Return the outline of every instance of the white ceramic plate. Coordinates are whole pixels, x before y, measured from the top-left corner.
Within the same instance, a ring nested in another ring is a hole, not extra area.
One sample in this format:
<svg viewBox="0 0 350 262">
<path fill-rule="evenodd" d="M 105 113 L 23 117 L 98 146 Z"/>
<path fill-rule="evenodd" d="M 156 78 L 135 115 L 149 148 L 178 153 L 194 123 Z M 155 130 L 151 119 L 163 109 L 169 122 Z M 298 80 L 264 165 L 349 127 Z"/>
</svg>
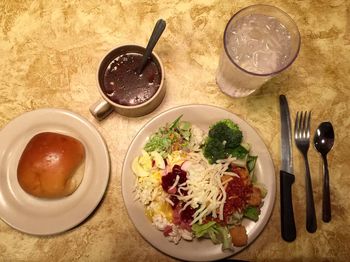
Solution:
<svg viewBox="0 0 350 262">
<path fill-rule="evenodd" d="M 104 141 L 99 133 L 92 124 L 77 114 L 61 109 L 40 109 L 23 114 L 16 118 L 3 128 L 0 132 L 0 213 L 1 219 L 17 230 L 30 234 L 37 235 L 49 235 L 63 232 L 76 226 L 88 217 L 100 202 L 103 196 L 107 186 L 109 178 L 110 166 L 108 151 Z M 86 153 L 85 171 L 83 179 L 80 185 L 72 195 L 59 199 L 52 200 L 33 197 L 22 190 L 17 180 L 17 167 L 19 159 L 26 145 L 33 136 L 44 131 L 56 132 L 74 137 L 81 141 L 85 147 Z"/>
<path fill-rule="evenodd" d="M 251 144 L 252 148 L 251 153 L 258 156 L 255 170 L 258 180 L 266 186 L 268 193 L 265 198 L 260 217 L 257 223 L 248 220 L 244 220 L 248 235 L 248 245 L 256 239 L 263 229 L 268 221 L 273 208 L 275 197 L 275 175 L 273 163 L 269 153 L 263 141 L 251 126 L 234 114 L 221 108 L 205 105 L 187 105 L 174 108 L 160 114 L 147 123 L 139 132 L 132 142 L 129 148 L 124 161 L 122 173 L 122 192 L 125 204 L 129 215 L 136 228 L 146 240 L 159 250 L 171 256 L 182 260 L 199 261 L 204 261 L 221 259 L 232 255 L 238 252 L 244 248 L 236 248 L 231 252 L 223 252 L 220 245 L 215 245 L 209 240 L 195 240 L 190 242 L 182 240 L 176 245 L 170 242 L 163 236 L 162 232 L 153 227 L 151 223 L 144 214 L 144 208 L 142 204 L 134 200 L 135 195 L 133 191 L 135 183 L 135 177 L 131 169 L 131 165 L 134 158 L 139 155 L 149 136 L 167 123 L 174 121 L 178 116 L 183 115 L 182 120 L 186 120 L 191 122 L 204 130 L 208 130 L 209 126 L 219 120 L 229 118 L 238 124 L 244 135 L 244 140 Z"/>
</svg>

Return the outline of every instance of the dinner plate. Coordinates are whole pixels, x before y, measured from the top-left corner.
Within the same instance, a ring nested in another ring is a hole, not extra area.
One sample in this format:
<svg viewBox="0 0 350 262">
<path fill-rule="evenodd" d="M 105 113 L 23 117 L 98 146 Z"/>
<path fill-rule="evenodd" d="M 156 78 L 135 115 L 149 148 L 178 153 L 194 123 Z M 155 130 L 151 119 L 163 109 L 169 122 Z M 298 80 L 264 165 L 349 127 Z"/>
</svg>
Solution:
<svg viewBox="0 0 350 262">
<path fill-rule="evenodd" d="M 135 200 L 134 188 L 136 180 L 131 168 L 133 159 L 141 154 L 141 150 L 150 136 L 160 127 L 172 122 L 181 115 L 183 115 L 182 120 L 188 121 L 206 131 L 208 130 L 211 125 L 219 120 L 229 118 L 238 124 L 243 133 L 244 140 L 251 145 L 251 153 L 258 156 L 255 171 L 258 181 L 263 183 L 266 187 L 268 192 L 264 200 L 259 219 L 256 223 L 245 219 L 243 222 L 247 230 L 248 238 L 248 245 L 252 243 L 259 235 L 269 220 L 273 207 L 275 199 L 275 173 L 273 163 L 268 150 L 263 141 L 253 128 L 243 120 L 236 115 L 221 108 L 207 105 L 186 105 L 173 108 L 160 114 L 148 122 L 139 132 L 133 140 L 128 150 L 123 164 L 122 175 L 122 192 L 125 204 L 130 218 L 137 229 L 144 238 L 157 249 L 170 256 L 183 260 L 198 261 L 204 261 L 221 259 L 233 255 L 246 247 L 235 247 L 233 251 L 222 251 L 221 245 L 214 245 L 209 239 L 188 241 L 182 239 L 177 245 L 169 241 L 164 237 L 162 232 L 153 227 L 151 223 L 145 215 L 143 204 Z"/>
<path fill-rule="evenodd" d="M 0 218 L 15 229 L 32 235 L 49 235 L 63 232 L 78 225 L 89 216 L 101 200 L 108 184 L 110 168 L 110 162 L 107 148 L 103 139 L 95 127 L 84 118 L 70 111 L 59 109 L 44 108 L 25 113 L 8 123 L 0 132 Z M 17 167 L 19 159 L 26 145 L 33 136 L 42 132 L 55 132 L 71 136 L 81 141 L 85 148 L 86 153 L 84 177 L 80 185 L 74 193 L 66 197 L 52 200 L 34 197 L 26 193 L 20 186 L 17 179 Z"/>
</svg>

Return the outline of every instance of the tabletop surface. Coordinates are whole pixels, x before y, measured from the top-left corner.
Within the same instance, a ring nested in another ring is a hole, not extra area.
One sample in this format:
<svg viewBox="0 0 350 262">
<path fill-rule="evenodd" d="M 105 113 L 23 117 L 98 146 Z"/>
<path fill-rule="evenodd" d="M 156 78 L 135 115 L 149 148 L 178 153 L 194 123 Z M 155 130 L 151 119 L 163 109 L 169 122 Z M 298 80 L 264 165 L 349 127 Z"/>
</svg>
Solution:
<svg viewBox="0 0 350 262">
<path fill-rule="evenodd" d="M 280 150 L 279 95 L 286 94 L 293 120 L 297 111 L 312 110 L 311 133 L 323 121 L 332 121 L 336 135 L 334 148 L 328 155 L 333 216 L 330 223 L 323 223 L 321 219 L 322 191 L 322 164 L 320 156 L 312 146 L 309 151 L 309 157 L 318 225 L 318 230 L 312 235 L 305 230 L 305 212 L 304 165 L 301 155 L 294 146 L 293 150 L 295 181 L 293 188 L 293 196 L 297 233 L 297 239 L 289 244 L 281 239 L 280 228 L 279 186 L 272 215 L 265 229 L 252 244 L 233 257 L 237 259 L 269 261 L 289 260 L 302 261 L 347 260 L 350 246 L 350 202 L 347 195 L 350 189 L 349 161 L 350 109 L 350 2 L 345 0 L 263 1 L 284 10 L 297 22 L 302 38 L 301 49 L 298 58 L 290 68 L 269 81 L 250 97 L 235 99 L 222 93 L 215 82 L 215 74 L 222 47 L 222 36 L 226 23 L 233 14 L 242 8 L 259 1 L 198 0 L 190 1 L 44 1 L 1 1 L 0 6 L 0 67 L 0 128 L 4 127 L 12 120 L 23 113 L 42 108 L 63 108 L 79 114 L 89 120 L 102 135 L 105 140 L 110 154 L 111 168 L 109 184 L 102 202 L 91 216 L 78 227 L 58 235 L 41 237 L 33 236 L 19 232 L 0 220 L 0 261 L 173 261 L 174 259 L 156 250 L 142 238 L 128 217 L 121 193 L 121 173 L 124 157 L 132 140 L 143 125 L 156 115 L 175 106 L 190 104 L 205 104 L 218 106 L 233 112 L 251 125 L 262 138 L 272 156 L 276 173 L 276 185 L 279 185 Z M 114 113 L 102 122 L 96 121 L 89 112 L 89 106 L 99 99 L 99 93 L 96 87 L 96 72 L 100 60 L 109 50 L 118 45 L 131 43 L 146 45 L 155 22 L 162 17 L 168 24 L 155 50 L 162 60 L 165 68 L 167 93 L 161 105 L 152 113 L 142 117 L 134 118 L 123 117 Z"/>
</svg>

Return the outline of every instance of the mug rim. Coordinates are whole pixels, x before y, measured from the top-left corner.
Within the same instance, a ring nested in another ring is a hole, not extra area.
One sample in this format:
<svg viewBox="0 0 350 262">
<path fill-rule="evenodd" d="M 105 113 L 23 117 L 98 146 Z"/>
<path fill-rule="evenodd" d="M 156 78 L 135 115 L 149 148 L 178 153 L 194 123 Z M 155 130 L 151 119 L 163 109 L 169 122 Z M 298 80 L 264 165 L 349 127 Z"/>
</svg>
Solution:
<svg viewBox="0 0 350 262">
<path fill-rule="evenodd" d="M 144 102 L 137 105 L 131 105 L 131 106 L 119 104 L 109 99 L 103 91 L 99 80 L 99 75 L 102 64 L 107 57 L 113 52 L 118 49 L 128 47 L 136 47 L 145 50 L 146 48 L 137 44 L 125 44 L 121 45 L 118 45 L 118 46 L 111 49 L 103 56 L 99 63 L 96 76 L 97 83 L 99 92 L 103 99 L 108 103 L 113 106 L 117 108 L 130 110 L 132 109 L 136 109 L 144 107 L 148 105 L 154 101 L 158 96 L 161 92 L 164 87 L 164 81 L 165 77 L 164 72 L 165 71 L 162 62 L 160 58 L 155 51 L 152 51 L 151 55 L 156 59 L 159 65 L 161 73 L 161 77 L 159 87 L 156 92 L 151 98 Z"/>
</svg>

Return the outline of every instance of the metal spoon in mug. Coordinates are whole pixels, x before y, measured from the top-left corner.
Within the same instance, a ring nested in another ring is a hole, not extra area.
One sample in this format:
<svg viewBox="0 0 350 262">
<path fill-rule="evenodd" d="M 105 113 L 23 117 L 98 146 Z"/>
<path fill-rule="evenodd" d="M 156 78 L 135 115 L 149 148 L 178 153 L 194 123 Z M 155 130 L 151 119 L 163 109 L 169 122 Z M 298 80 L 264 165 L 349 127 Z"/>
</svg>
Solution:
<svg viewBox="0 0 350 262">
<path fill-rule="evenodd" d="M 329 187 L 329 177 L 327 157 L 327 153 L 332 149 L 334 142 L 334 132 L 332 124 L 329 122 L 322 122 L 317 129 L 314 138 L 314 145 L 317 150 L 321 155 L 323 160 L 324 171 L 323 182 L 323 189 L 322 212 L 322 220 L 325 222 L 330 222 L 331 218 L 330 190 Z"/>
<path fill-rule="evenodd" d="M 144 54 L 143 57 L 141 65 L 138 69 L 138 73 L 141 74 L 146 65 L 149 58 L 152 52 L 152 51 L 160 37 L 164 30 L 166 26 L 166 22 L 162 19 L 159 19 L 156 24 L 154 28 L 151 36 L 148 43 Z"/>
</svg>

